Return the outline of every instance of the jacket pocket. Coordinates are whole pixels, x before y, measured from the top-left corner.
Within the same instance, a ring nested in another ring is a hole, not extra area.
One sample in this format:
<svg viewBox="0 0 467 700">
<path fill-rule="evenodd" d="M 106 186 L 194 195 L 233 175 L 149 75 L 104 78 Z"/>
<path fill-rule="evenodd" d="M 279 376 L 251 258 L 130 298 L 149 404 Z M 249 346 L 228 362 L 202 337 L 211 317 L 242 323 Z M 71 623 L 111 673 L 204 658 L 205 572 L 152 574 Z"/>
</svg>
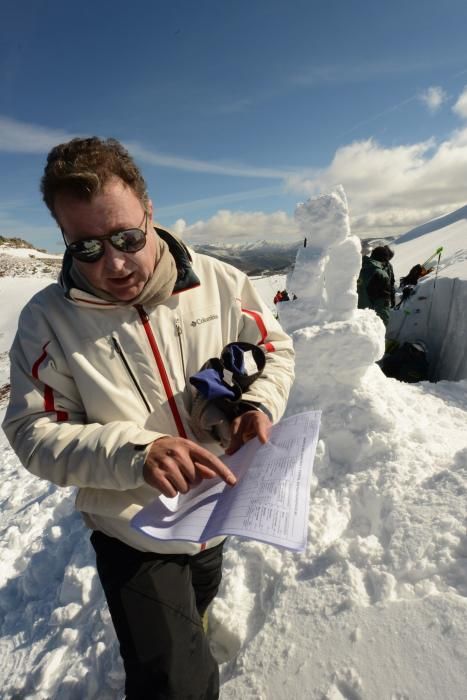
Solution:
<svg viewBox="0 0 467 700">
<path fill-rule="evenodd" d="M 125 369 L 137 393 L 141 399 L 144 404 L 146 409 L 149 414 L 152 412 L 151 407 L 134 373 L 128 360 L 125 355 L 121 346 L 115 334 L 111 334 L 111 342 Z"/>
</svg>

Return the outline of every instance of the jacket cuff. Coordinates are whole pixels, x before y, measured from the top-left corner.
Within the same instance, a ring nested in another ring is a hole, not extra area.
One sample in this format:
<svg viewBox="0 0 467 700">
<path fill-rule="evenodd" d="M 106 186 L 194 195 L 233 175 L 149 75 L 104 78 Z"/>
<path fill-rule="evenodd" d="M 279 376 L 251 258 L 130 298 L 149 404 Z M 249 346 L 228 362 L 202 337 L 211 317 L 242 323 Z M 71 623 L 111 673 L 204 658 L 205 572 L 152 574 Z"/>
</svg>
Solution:
<svg viewBox="0 0 467 700">
<path fill-rule="evenodd" d="M 268 408 L 265 405 L 258 402 L 250 401 L 240 401 L 236 406 L 236 417 L 240 416 L 249 411 L 254 410 L 260 411 L 264 413 L 272 421 L 272 415 Z"/>
</svg>

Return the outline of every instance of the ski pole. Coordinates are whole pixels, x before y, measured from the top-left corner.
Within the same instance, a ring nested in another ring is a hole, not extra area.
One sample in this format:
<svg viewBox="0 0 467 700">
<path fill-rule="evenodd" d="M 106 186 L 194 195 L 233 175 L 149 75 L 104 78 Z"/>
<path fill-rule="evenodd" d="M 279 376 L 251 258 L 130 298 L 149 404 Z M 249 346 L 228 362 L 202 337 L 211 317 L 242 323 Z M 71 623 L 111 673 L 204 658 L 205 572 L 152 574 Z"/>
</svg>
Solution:
<svg viewBox="0 0 467 700">
<path fill-rule="evenodd" d="M 426 267 L 431 260 L 438 255 L 439 256 L 441 256 L 441 254 L 443 251 L 443 246 L 440 246 L 422 265 L 422 267 L 426 268 Z M 438 263 L 439 265 L 439 260 Z"/>
<path fill-rule="evenodd" d="M 428 330 L 431 313 L 433 304 L 436 285 L 439 267 L 441 255 L 443 249 L 442 247 L 438 249 L 439 252 L 438 257 L 435 276 L 432 293 L 431 297 L 431 301 L 429 310 L 426 325 L 426 329 Z"/>
</svg>

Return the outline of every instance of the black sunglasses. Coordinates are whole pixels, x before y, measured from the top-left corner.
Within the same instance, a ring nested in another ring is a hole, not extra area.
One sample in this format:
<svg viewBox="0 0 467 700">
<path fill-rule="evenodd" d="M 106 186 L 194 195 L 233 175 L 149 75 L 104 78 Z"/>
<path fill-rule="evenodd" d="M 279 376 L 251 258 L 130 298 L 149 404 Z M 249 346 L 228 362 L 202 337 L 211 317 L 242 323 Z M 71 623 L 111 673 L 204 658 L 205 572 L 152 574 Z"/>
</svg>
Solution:
<svg viewBox="0 0 467 700">
<path fill-rule="evenodd" d="M 104 254 L 105 250 L 104 241 L 109 241 L 114 248 L 122 252 L 129 253 L 135 253 L 142 249 L 146 244 L 147 226 L 147 219 L 148 213 L 146 210 L 143 218 L 144 230 L 140 228 L 133 228 L 115 232 L 96 238 L 92 238 L 82 239 L 68 244 L 66 240 L 64 231 L 61 229 L 67 251 L 75 258 L 79 261 L 93 263 L 100 259 Z"/>
</svg>

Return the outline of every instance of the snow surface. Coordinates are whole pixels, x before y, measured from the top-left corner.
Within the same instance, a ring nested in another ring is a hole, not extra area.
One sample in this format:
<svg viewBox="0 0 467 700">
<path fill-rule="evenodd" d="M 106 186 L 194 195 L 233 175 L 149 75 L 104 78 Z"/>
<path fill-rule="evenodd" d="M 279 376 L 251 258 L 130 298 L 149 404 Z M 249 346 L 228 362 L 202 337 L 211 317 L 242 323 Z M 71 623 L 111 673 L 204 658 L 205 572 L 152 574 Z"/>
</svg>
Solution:
<svg viewBox="0 0 467 700">
<path fill-rule="evenodd" d="M 299 299 L 277 305 L 281 322 L 292 333 L 297 353 L 297 376 L 288 407 L 289 414 L 308 409 L 322 409 L 322 424 L 312 482 L 308 546 L 302 555 L 256 542 L 230 538 L 226 547 L 223 584 L 210 612 L 210 638 L 221 667 L 221 699 L 393 700 L 463 700 L 467 695 L 467 540 L 465 522 L 467 487 L 467 380 L 407 385 L 385 377 L 374 362 L 384 350 L 384 326 L 373 311 L 356 309 L 355 284 L 360 265 L 359 243 L 350 233 L 345 195 L 339 187 L 334 193 L 307 202 L 297 208 L 297 219 L 308 239 L 307 248 L 298 249 L 296 268 L 285 284 Z M 96 575 L 87 533 L 73 506 L 73 490 L 57 488 L 26 473 L 2 436 L 0 440 L 2 475 L 0 486 L 0 623 L 1 687 L 4 700 L 113 700 L 123 696 L 123 672 L 110 619 Z M 449 279 L 455 264 L 460 286 L 467 277 L 465 230 L 460 221 L 446 228 L 453 251 L 443 258 L 435 293 L 446 304 L 440 280 Z M 33 292 L 19 279 L 0 278 L 0 292 L 12 310 L 0 322 L 2 348 L 12 339 L 16 309 Z M 395 246 L 398 275 L 432 254 L 433 241 L 417 236 L 417 252 L 410 247 L 416 239 Z M 269 304 L 284 278 L 254 281 Z M 466 323 L 466 305 L 455 309 L 458 322 Z M 416 332 L 415 313 L 406 315 L 406 326 Z"/>
<path fill-rule="evenodd" d="M 0 254 L 9 256 L 17 258 L 32 258 L 43 259 L 43 258 L 50 259 L 59 260 L 64 256 L 61 254 L 56 254 L 40 251 L 34 248 L 16 248 L 6 245 L 0 245 Z"/>
</svg>

